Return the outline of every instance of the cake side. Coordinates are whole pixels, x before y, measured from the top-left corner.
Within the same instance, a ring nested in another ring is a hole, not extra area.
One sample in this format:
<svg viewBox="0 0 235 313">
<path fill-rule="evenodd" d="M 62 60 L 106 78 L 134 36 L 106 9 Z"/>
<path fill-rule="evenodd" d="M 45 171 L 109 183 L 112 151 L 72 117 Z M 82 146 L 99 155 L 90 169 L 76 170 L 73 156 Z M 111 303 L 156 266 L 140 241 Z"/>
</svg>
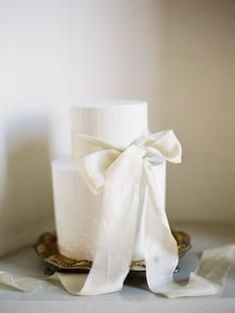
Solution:
<svg viewBox="0 0 235 313">
<path fill-rule="evenodd" d="M 60 253 L 70 258 L 78 260 L 92 260 L 95 254 L 96 248 L 96 243 L 100 214 L 101 200 L 101 196 L 96 196 L 92 195 L 81 178 L 78 168 L 71 157 L 66 157 L 57 159 L 52 162 L 52 174 L 54 201 L 54 206 L 56 229 L 58 241 L 58 245 Z"/>
</svg>

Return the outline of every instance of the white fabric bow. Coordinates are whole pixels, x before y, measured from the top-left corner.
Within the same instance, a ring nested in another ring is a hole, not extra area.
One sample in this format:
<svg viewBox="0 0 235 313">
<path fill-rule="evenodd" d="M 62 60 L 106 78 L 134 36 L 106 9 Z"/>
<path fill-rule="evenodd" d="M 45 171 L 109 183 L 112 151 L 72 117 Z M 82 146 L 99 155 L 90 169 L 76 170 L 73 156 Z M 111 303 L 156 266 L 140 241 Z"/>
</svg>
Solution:
<svg viewBox="0 0 235 313">
<path fill-rule="evenodd" d="M 177 245 L 170 229 L 165 211 L 165 195 L 160 185 L 164 184 L 166 162 L 181 163 L 181 147 L 180 143 L 172 130 L 167 130 L 139 138 L 125 149 L 114 146 L 99 139 L 79 133 L 76 134 L 76 154 L 78 154 L 81 175 L 94 195 L 103 191 L 103 204 L 99 228 L 97 249 L 90 272 L 82 288 L 77 294 L 86 295 L 102 294 L 121 290 L 125 278 L 129 271 L 129 266 L 132 260 L 133 252 L 135 246 L 136 236 L 141 214 L 145 221 L 145 256 L 147 279 L 149 287 L 153 292 L 158 292 L 160 286 L 170 282 L 178 261 Z"/>
</svg>

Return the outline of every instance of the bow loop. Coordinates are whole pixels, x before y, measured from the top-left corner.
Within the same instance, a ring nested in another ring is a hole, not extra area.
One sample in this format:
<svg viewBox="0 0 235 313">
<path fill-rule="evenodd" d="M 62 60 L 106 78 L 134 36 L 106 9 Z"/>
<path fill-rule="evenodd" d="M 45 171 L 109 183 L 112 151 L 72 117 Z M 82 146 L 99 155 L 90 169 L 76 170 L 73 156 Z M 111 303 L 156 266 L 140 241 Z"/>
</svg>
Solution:
<svg viewBox="0 0 235 313">
<path fill-rule="evenodd" d="M 142 141 L 142 146 L 146 149 L 147 153 L 147 157 L 151 159 L 152 161 L 157 160 L 158 162 L 161 160 L 166 160 L 173 163 L 181 163 L 182 157 L 182 150 L 181 145 L 173 130 L 167 130 L 159 132 L 150 135 Z"/>
</svg>

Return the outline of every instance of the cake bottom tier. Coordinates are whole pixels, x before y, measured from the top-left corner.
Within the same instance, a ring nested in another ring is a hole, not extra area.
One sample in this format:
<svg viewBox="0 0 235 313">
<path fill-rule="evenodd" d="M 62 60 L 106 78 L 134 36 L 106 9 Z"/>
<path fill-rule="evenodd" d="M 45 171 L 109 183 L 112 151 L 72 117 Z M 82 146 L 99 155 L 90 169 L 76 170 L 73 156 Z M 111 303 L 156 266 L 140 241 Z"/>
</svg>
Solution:
<svg viewBox="0 0 235 313">
<path fill-rule="evenodd" d="M 56 226 L 56 230 L 58 241 L 58 248 L 61 254 L 62 254 L 69 258 L 77 260 L 93 260 L 96 252 L 98 232 L 100 217 L 102 206 L 102 195 L 93 195 L 85 184 L 79 172 L 78 167 L 71 157 L 64 157 L 56 160 L 52 163 L 54 206 Z M 139 260 L 144 259 L 144 220 L 141 219 L 137 235 L 135 249 L 133 255 L 133 260 Z"/>
</svg>

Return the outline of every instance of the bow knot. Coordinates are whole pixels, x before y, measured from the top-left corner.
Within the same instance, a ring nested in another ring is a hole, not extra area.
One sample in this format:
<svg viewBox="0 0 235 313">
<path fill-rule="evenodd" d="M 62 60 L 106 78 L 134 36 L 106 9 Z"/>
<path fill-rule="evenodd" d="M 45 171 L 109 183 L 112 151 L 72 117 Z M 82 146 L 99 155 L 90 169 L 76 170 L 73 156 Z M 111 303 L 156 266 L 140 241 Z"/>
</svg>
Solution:
<svg viewBox="0 0 235 313">
<path fill-rule="evenodd" d="M 82 134 L 78 134 L 77 147 L 80 171 L 82 176 L 92 193 L 96 194 L 100 193 L 105 185 L 105 173 L 111 165 L 119 159 L 123 153 L 128 153 L 132 149 L 131 158 L 133 158 L 133 154 L 137 155 L 146 160 L 146 158 L 153 167 L 167 161 L 174 163 L 180 163 L 181 161 L 182 152 L 180 143 L 172 130 L 166 130 L 139 138 L 132 143 L 126 148 L 120 147 L 116 147 L 99 139 Z"/>
</svg>

